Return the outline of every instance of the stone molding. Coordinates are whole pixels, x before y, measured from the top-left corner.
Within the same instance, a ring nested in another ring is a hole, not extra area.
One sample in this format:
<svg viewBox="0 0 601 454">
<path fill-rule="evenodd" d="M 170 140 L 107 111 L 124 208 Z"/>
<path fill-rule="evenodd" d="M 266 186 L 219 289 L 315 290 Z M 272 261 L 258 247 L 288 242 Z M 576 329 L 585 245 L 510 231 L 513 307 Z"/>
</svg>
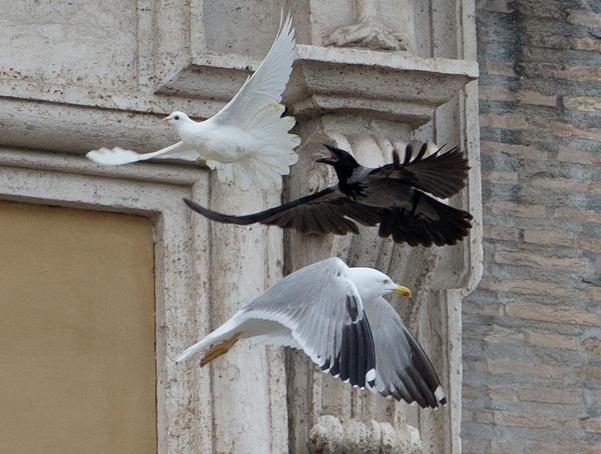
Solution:
<svg viewBox="0 0 601 454">
<path fill-rule="evenodd" d="M 158 149 L 177 141 L 175 132 L 157 122 L 160 117 L 173 110 L 184 110 L 198 120 L 212 115 L 228 101 L 259 62 L 271 42 L 279 19 L 279 4 L 247 0 L 229 14 L 223 31 L 209 23 L 220 16 L 224 2 L 197 0 L 141 0 L 125 3 L 114 0 L 116 13 L 103 19 L 126 22 L 136 35 L 119 34 L 119 43 L 134 44 L 114 61 L 134 57 L 124 74 L 112 75 L 117 85 L 95 78 L 76 80 L 36 79 L 36 74 L 0 74 L 0 128 L 0 198 L 139 214 L 155 219 L 157 275 L 157 352 L 159 453 L 218 452 L 304 452 L 311 431 L 324 415 L 368 426 L 372 420 L 397 432 L 410 425 L 420 431 L 424 453 L 461 453 L 461 300 L 477 284 L 481 274 L 481 240 L 478 117 L 473 0 L 436 1 L 434 10 L 406 12 L 407 0 L 362 0 L 353 18 L 349 15 L 351 0 L 304 0 L 291 4 L 299 43 L 291 83 L 283 98 L 298 121 L 296 132 L 302 137 L 301 158 L 282 191 L 239 193 L 217 183 L 199 163 L 153 162 L 103 169 L 78 155 L 98 146 L 120 145 L 142 151 Z M 288 272 L 330 255 L 339 255 L 353 264 L 377 266 L 417 291 L 412 306 L 391 301 L 434 361 L 449 395 L 449 405 L 440 412 L 425 411 L 350 389 L 316 370 L 301 354 L 241 346 L 210 369 L 174 366 L 173 357 L 186 345 L 201 337 L 281 276 L 282 268 Z M 407 248 L 379 239 L 373 229 L 363 228 L 360 236 L 310 237 L 263 227 L 213 226 L 200 216 L 192 216 L 180 200 L 185 196 L 223 212 L 252 212 L 307 193 L 334 182 L 331 170 L 312 161 L 323 152 L 322 143 L 334 143 L 353 152 L 367 166 L 389 161 L 392 147 L 413 139 L 458 145 L 465 149 L 472 164 L 467 189 L 449 202 L 473 213 L 474 227 L 469 238 L 457 246 L 439 249 Z M 387 25 L 396 33 L 404 13 L 415 35 L 415 52 L 397 52 L 325 46 L 324 38 L 334 30 L 364 19 Z M 251 31 L 248 16 L 257 24 Z M 256 8 L 250 16 L 245 8 Z"/>
</svg>

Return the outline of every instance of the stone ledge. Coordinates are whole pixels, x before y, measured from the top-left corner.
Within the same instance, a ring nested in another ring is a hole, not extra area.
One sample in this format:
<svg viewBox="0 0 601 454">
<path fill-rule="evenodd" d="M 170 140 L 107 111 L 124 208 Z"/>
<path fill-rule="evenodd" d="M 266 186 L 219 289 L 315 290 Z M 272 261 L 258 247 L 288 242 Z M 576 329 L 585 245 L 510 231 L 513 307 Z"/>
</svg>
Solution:
<svg viewBox="0 0 601 454">
<path fill-rule="evenodd" d="M 385 52 L 360 49 L 334 48 L 306 45 L 297 45 L 295 62 L 292 76 L 283 99 L 293 114 L 300 116 L 335 111 L 355 111 L 374 114 L 410 124 L 416 127 L 429 121 L 432 117 L 435 108 L 445 103 L 466 84 L 479 76 L 477 62 L 463 60 L 441 59 L 425 59 L 401 52 Z M 233 96 L 244 81 L 259 64 L 259 60 L 239 55 L 220 55 L 208 54 L 195 59 L 193 63 L 174 75 L 157 89 L 157 94 L 216 100 L 226 102 Z"/>
</svg>

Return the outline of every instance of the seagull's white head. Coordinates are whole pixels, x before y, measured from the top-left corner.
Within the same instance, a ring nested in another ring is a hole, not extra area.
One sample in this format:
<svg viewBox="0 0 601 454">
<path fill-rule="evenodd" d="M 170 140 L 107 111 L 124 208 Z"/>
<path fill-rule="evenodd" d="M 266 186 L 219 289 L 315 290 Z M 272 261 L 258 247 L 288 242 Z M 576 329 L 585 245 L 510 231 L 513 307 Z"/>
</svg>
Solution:
<svg viewBox="0 0 601 454">
<path fill-rule="evenodd" d="M 170 125 L 176 127 L 185 123 L 185 122 L 190 120 L 190 119 L 187 114 L 179 111 L 174 111 L 168 116 L 162 119 L 162 121 L 166 122 Z"/>
<path fill-rule="evenodd" d="M 349 269 L 349 277 L 353 282 L 357 288 L 363 301 L 365 301 L 382 296 L 386 294 L 394 292 L 401 296 L 411 297 L 411 291 L 406 287 L 397 284 L 387 275 L 375 269 L 362 267 L 355 267 Z"/>
</svg>

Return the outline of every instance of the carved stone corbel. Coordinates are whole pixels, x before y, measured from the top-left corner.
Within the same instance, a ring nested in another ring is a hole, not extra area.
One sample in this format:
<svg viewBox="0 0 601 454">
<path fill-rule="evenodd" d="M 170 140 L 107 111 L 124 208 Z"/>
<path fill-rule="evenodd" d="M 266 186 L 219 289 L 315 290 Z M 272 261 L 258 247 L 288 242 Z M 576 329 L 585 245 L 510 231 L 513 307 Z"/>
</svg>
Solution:
<svg viewBox="0 0 601 454">
<path fill-rule="evenodd" d="M 451 372 L 459 358 L 450 355 L 446 337 L 457 332 L 459 319 L 446 316 L 446 289 L 453 288 L 460 283 L 447 280 L 442 290 L 435 285 L 435 277 L 448 255 L 454 256 L 458 249 L 411 247 L 396 244 L 389 238 L 382 239 L 378 236 L 377 229 L 359 226 L 360 235 L 318 237 L 301 235 L 296 232 L 286 232 L 286 273 L 330 256 L 340 256 L 351 266 L 371 266 L 379 269 L 415 291 L 415 296 L 409 303 L 392 297 L 391 302 L 410 329 L 417 336 L 432 360 L 448 393 L 457 396 L 460 384 L 451 380 Z M 322 415 L 334 415 L 344 421 L 366 422 L 373 420 L 381 424 L 389 424 L 397 430 L 407 424 L 416 427 L 427 441 L 429 447 L 427 452 L 448 452 L 446 434 L 452 431 L 449 425 L 458 416 L 456 407 L 446 407 L 438 411 L 425 410 L 388 400 L 368 392 L 354 390 L 335 379 L 318 371 L 305 357 L 294 352 L 287 352 L 287 362 L 291 452 L 302 452 L 307 440 L 311 439 L 310 427 L 321 433 L 335 426 L 318 424 Z M 352 152 L 360 163 L 367 166 L 377 166 L 390 161 L 392 149 L 403 150 L 406 143 L 414 138 L 414 130 L 406 124 L 375 118 L 370 116 L 338 113 L 305 120 L 299 127 L 299 132 L 304 139 L 300 153 L 304 158 L 296 167 L 288 182 L 288 200 L 315 191 L 335 182 L 333 170 L 328 166 L 313 163 L 319 157 L 323 157 L 326 151 L 320 144 L 329 143 Z M 336 440 L 336 435 L 322 435 L 327 439 Z"/>
<path fill-rule="evenodd" d="M 412 7 L 408 1 L 395 2 L 395 6 L 403 10 L 405 14 L 405 23 L 400 26 L 398 30 L 393 29 L 384 22 L 378 10 L 378 0 L 355 0 L 357 22 L 351 25 L 338 28 L 325 39 L 325 44 L 343 47 L 353 46 L 366 47 L 370 49 L 398 51 L 396 50 L 414 51 L 414 46 L 413 29 Z"/>
<path fill-rule="evenodd" d="M 422 452 L 421 440 L 417 429 L 407 424 L 402 425 L 396 429 L 390 423 L 380 423 L 374 420 L 363 422 L 353 419 L 342 422 L 338 417 L 330 415 L 319 416 L 317 423 L 311 429 L 307 446 L 310 454 L 418 454 Z"/>
</svg>

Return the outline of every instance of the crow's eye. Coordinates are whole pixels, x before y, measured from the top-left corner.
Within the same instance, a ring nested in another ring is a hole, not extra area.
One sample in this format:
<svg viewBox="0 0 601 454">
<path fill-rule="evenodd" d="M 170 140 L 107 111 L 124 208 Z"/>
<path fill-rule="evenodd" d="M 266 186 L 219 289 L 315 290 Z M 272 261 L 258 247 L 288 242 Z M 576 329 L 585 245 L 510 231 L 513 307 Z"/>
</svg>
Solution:
<svg viewBox="0 0 601 454">
<path fill-rule="evenodd" d="M 179 116 L 177 114 L 174 118 L 175 120 L 179 120 Z"/>
</svg>

